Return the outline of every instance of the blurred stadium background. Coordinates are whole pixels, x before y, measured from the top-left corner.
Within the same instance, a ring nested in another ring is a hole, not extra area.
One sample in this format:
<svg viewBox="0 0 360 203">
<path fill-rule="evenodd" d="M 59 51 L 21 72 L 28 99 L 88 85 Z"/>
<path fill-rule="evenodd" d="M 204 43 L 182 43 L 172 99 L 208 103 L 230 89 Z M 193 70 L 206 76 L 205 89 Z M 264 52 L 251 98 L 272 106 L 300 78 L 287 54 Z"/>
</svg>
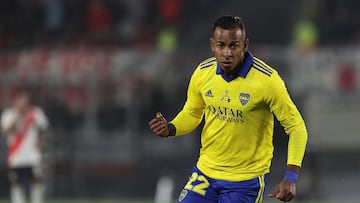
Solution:
<svg viewBox="0 0 360 203">
<path fill-rule="evenodd" d="M 184 0 L 1 0 L 0 5 L 0 108 L 5 108 L 10 104 L 12 94 L 17 88 L 25 86 L 31 89 L 34 97 L 34 103 L 44 108 L 51 122 L 51 131 L 46 148 L 47 194 L 49 202 L 153 202 L 159 177 L 170 177 L 174 186 L 172 197 L 174 200 L 183 186 L 198 156 L 199 140 L 199 130 L 191 135 L 175 139 L 161 139 L 151 134 L 147 127 L 148 120 L 158 111 L 162 111 L 167 118 L 172 118 L 183 105 L 189 78 L 197 63 L 211 55 L 208 41 L 211 34 L 212 21 L 221 15 L 229 14 L 242 16 L 247 24 L 247 33 L 250 39 L 250 51 L 278 69 L 285 80 L 294 99 L 303 113 L 310 135 L 308 148 L 298 188 L 297 202 L 357 202 L 360 198 L 359 188 L 360 176 L 360 84 L 360 1 L 352 0 L 241 1 Z M 266 192 L 270 192 L 282 177 L 286 156 L 286 137 L 281 127 L 275 124 L 275 156 Z M 1 138 L 0 145 L 0 202 L 8 202 L 9 192 L 7 177 L 5 139 Z M 265 202 L 274 202 L 266 197 Z"/>
</svg>

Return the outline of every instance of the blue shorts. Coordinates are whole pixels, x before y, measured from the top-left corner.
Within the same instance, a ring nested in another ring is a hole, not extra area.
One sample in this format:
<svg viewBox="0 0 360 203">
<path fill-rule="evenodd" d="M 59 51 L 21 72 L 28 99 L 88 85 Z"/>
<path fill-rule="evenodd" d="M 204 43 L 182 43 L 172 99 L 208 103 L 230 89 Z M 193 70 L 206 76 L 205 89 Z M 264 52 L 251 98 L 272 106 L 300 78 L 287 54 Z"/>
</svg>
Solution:
<svg viewBox="0 0 360 203">
<path fill-rule="evenodd" d="M 260 176 L 256 178 L 250 180 L 237 182 L 233 182 L 220 180 L 216 180 L 208 177 L 201 172 L 196 166 L 193 171 L 193 172 L 187 184 L 186 184 L 179 197 L 178 203 L 262 203 L 263 195 L 265 187 L 265 181 L 266 175 Z"/>
</svg>

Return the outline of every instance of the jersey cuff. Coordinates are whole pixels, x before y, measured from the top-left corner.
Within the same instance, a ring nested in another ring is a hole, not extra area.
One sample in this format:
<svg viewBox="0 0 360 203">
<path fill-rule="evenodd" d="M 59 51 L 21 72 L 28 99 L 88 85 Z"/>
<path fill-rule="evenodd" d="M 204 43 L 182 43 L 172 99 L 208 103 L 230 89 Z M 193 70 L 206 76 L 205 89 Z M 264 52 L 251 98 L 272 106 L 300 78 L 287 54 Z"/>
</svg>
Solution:
<svg viewBox="0 0 360 203">
<path fill-rule="evenodd" d="M 176 134 L 176 130 L 175 126 L 171 123 L 169 123 L 168 126 L 169 133 L 168 137 L 174 137 Z"/>
<path fill-rule="evenodd" d="M 289 181 L 293 183 L 296 183 L 298 179 L 298 175 L 297 173 L 293 171 L 287 170 L 285 174 L 283 179 Z"/>
</svg>

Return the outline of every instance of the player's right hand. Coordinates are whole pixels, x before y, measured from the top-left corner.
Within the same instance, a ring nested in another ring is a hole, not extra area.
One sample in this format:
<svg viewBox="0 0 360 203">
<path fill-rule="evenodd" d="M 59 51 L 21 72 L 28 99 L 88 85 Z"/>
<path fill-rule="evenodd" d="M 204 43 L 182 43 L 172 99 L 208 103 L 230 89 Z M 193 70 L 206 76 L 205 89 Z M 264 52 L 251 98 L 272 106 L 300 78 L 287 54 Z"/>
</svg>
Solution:
<svg viewBox="0 0 360 203">
<path fill-rule="evenodd" d="M 288 202 L 292 200 L 295 196 L 296 192 L 296 184 L 286 180 L 282 180 L 272 193 L 268 195 L 268 196 L 272 198 L 276 198 L 284 202 Z"/>
<path fill-rule="evenodd" d="M 18 132 L 18 128 L 15 121 L 11 124 L 11 125 L 2 131 L 5 136 L 16 133 Z"/>
<path fill-rule="evenodd" d="M 154 118 L 149 122 L 149 126 L 152 132 L 159 136 L 163 137 L 167 137 L 169 134 L 168 124 L 166 120 L 160 112 L 157 112 L 155 118 Z"/>
</svg>

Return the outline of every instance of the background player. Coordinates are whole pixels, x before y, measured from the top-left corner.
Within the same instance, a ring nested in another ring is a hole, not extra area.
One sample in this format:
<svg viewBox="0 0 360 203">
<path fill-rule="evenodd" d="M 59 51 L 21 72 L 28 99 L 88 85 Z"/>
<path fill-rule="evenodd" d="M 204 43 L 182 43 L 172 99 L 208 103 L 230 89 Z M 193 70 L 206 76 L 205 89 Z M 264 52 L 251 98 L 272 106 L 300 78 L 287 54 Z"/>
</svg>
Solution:
<svg viewBox="0 0 360 203">
<path fill-rule="evenodd" d="M 8 145 L 8 154 L 9 178 L 11 186 L 11 199 L 13 203 L 24 203 L 26 198 L 25 192 L 29 186 L 31 201 L 33 203 L 43 203 L 44 187 L 42 181 L 43 176 L 41 151 L 43 147 L 45 137 L 47 133 L 48 125 L 48 120 L 43 111 L 38 107 L 32 106 L 30 103 L 30 96 L 27 91 L 21 90 L 15 95 L 12 107 L 4 110 L 1 119 L 1 126 L 3 134 L 6 136 Z"/>
<path fill-rule="evenodd" d="M 291 200 L 295 195 L 295 185 L 303 158 L 307 139 L 307 133 L 303 119 L 291 99 L 282 80 L 275 69 L 271 68 L 263 61 L 255 57 L 248 51 L 249 40 L 246 36 L 244 24 L 240 17 L 224 16 L 216 20 L 213 29 L 213 35 L 210 41 L 211 47 L 215 57 L 204 60 L 196 69 L 191 78 L 188 90 L 187 100 L 181 112 L 169 124 L 159 112 L 149 123 L 151 130 L 156 134 L 163 137 L 171 137 L 186 134 L 194 130 L 199 125 L 205 113 L 205 123 L 202 133 L 200 155 L 189 181 L 180 195 L 179 202 L 190 203 L 195 203 L 239 202 L 243 203 L 262 202 L 266 175 L 269 171 L 273 154 L 273 139 L 274 113 L 289 136 L 288 149 L 288 159 L 284 178 L 270 196 L 286 202 Z"/>
</svg>

